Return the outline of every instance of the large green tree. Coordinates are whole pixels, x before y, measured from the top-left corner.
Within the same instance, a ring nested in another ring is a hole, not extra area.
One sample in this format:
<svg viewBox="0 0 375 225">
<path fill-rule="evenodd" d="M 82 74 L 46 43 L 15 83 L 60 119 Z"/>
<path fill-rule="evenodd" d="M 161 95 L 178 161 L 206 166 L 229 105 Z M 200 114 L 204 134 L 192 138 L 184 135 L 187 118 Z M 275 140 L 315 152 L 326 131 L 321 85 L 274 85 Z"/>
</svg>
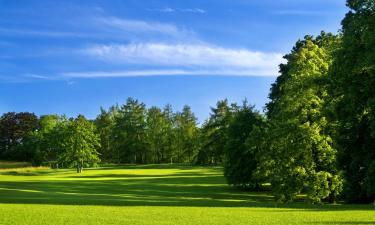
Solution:
<svg viewBox="0 0 375 225">
<path fill-rule="evenodd" d="M 62 122 L 54 128 L 54 132 L 57 132 L 59 139 L 57 143 L 59 150 L 57 158 L 59 162 L 66 164 L 64 165 L 77 166 L 77 172 L 82 172 L 84 165 L 89 164 L 94 164 L 100 161 L 98 150 L 100 147 L 100 138 L 96 131 L 95 125 L 90 121 L 88 121 L 85 117 L 80 115 L 76 119 L 72 119 Z"/>
<path fill-rule="evenodd" d="M 311 201 L 316 202 L 326 199 L 333 201 L 342 188 L 342 181 L 336 166 L 336 151 L 333 147 L 325 113 L 325 103 L 327 96 L 327 79 L 328 69 L 332 61 L 332 57 L 338 38 L 330 34 L 323 33 L 318 37 L 305 36 L 305 40 L 298 41 L 291 53 L 285 56 L 287 63 L 280 66 L 281 75 L 272 87 L 270 96 L 271 102 L 267 105 L 269 122 L 269 128 L 267 132 L 269 147 L 264 153 L 266 157 L 262 157 L 263 169 L 267 168 L 265 174 L 270 174 L 273 191 L 277 198 L 282 201 L 293 200 L 299 194 L 305 192 Z"/>
<path fill-rule="evenodd" d="M 342 30 L 343 36 L 341 49 L 337 52 L 335 61 L 330 72 L 332 79 L 332 91 L 335 101 L 335 117 L 338 123 L 338 131 L 335 139 L 337 143 L 339 151 L 339 159 L 340 165 L 343 170 L 346 181 L 345 186 L 345 196 L 348 201 L 353 202 L 373 202 L 375 199 L 375 87 L 375 1 L 371 0 L 348 0 L 347 5 L 351 8 L 342 22 Z"/>
</svg>

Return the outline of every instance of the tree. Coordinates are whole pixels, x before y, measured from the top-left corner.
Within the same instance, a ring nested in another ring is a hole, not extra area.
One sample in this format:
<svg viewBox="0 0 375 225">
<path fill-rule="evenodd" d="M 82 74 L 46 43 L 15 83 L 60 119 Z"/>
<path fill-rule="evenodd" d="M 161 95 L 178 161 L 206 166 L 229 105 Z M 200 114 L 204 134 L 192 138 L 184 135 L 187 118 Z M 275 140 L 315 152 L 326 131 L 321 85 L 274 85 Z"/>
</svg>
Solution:
<svg viewBox="0 0 375 225">
<path fill-rule="evenodd" d="M 189 106 L 185 105 L 183 108 L 182 112 L 177 112 L 175 115 L 175 136 L 176 148 L 177 162 L 187 162 L 191 163 L 194 156 L 197 150 L 198 138 L 197 119 Z"/>
<path fill-rule="evenodd" d="M 232 117 L 231 117 L 227 131 L 227 142 L 225 145 L 225 152 L 224 175 L 228 183 L 229 184 L 238 187 L 254 190 L 259 189 L 260 183 L 256 176 L 254 175 L 258 165 L 257 156 L 258 152 L 254 148 L 249 148 L 249 144 L 246 143 L 250 136 L 255 126 L 261 126 L 264 120 L 263 116 L 253 109 L 255 108 L 249 105 L 245 99 L 242 106 L 238 107 L 237 106 L 233 107 L 235 110 Z"/>
<path fill-rule="evenodd" d="M 131 98 L 128 98 L 126 104 L 120 107 L 119 111 L 115 117 L 115 124 L 112 133 L 114 148 L 117 150 L 119 158 L 119 162 L 124 163 L 147 163 L 148 159 L 148 155 L 147 152 L 148 150 L 146 134 L 146 109 L 145 104 L 139 102 Z"/>
<path fill-rule="evenodd" d="M 201 140 L 202 144 L 197 157 L 197 164 L 219 164 L 223 162 L 224 154 L 224 147 L 228 140 L 227 135 L 227 131 L 231 115 L 231 109 L 228 103 L 228 99 L 217 101 L 216 108 L 211 108 L 211 112 L 210 117 L 203 125 L 202 130 L 201 128 L 202 133 Z"/>
<path fill-rule="evenodd" d="M 298 41 L 291 53 L 285 56 L 287 63 L 280 66 L 281 75 L 273 86 L 270 95 L 271 101 L 267 106 L 268 110 L 269 126 L 267 133 L 269 147 L 262 159 L 263 169 L 268 168 L 265 174 L 269 173 L 274 193 L 280 201 L 292 201 L 298 194 L 305 192 L 311 201 L 316 202 L 326 199 L 333 201 L 342 189 L 342 180 L 336 167 L 336 149 L 333 148 L 332 141 L 328 127 L 327 119 L 324 114 L 324 108 L 327 95 L 327 80 L 328 68 L 332 61 L 332 53 L 334 48 L 331 44 L 336 42 L 337 38 L 330 34 L 322 33 L 317 39 L 307 35 L 303 41 Z"/>
<path fill-rule="evenodd" d="M 347 5 L 351 8 L 342 22 L 342 48 L 337 52 L 334 63 L 330 72 L 332 78 L 331 83 L 332 95 L 335 99 L 334 104 L 335 118 L 337 122 L 337 133 L 335 140 L 339 150 L 339 164 L 344 173 L 345 181 L 345 197 L 348 202 L 366 203 L 375 201 L 375 94 L 374 90 L 375 84 L 375 2 L 372 0 L 348 0 Z"/>
<path fill-rule="evenodd" d="M 176 153 L 175 134 L 175 113 L 174 113 L 171 105 L 167 104 L 164 108 L 163 111 L 163 115 L 165 119 L 165 135 L 163 139 L 164 146 L 163 151 L 164 149 L 163 156 L 164 162 L 168 162 L 173 163 L 173 159 L 176 157 Z"/>
<path fill-rule="evenodd" d="M 57 161 L 57 153 L 56 146 L 58 146 L 59 138 L 50 134 L 54 129 L 63 119 L 57 115 L 42 115 L 39 120 L 39 129 L 31 132 L 25 137 L 21 147 L 25 151 L 32 152 L 28 155 L 28 159 L 35 165 L 39 165 L 45 162 Z"/>
<path fill-rule="evenodd" d="M 94 164 L 100 161 L 98 152 L 97 151 L 100 146 L 100 139 L 98 134 L 96 133 L 94 124 L 86 119 L 85 117 L 80 115 L 76 119 L 72 119 L 64 123 L 60 123 L 60 126 L 57 126 L 55 132 L 59 132 L 59 142 L 57 143 L 60 148 L 60 151 L 58 155 L 58 161 L 70 165 L 75 165 L 77 168 L 77 173 L 81 173 L 83 168 L 85 164 Z"/>
<path fill-rule="evenodd" d="M 147 126 L 146 131 L 147 138 L 149 149 L 149 157 L 150 162 L 155 163 L 161 163 L 165 156 L 165 149 L 167 146 L 168 125 L 169 125 L 164 113 L 160 109 L 156 107 L 151 107 L 147 112 L 147 117 L 146 122 Z"/>
<path fill-rule="evenodd" d="M 112 133 L 113 135 L 112 129 L 114 128 L 115 124 L 115 118 L 117 114 L 119 109 L 117 105 L 110 107 L 108 111 L 106 111 L 102 108 L 101 107 L 101 112 L 97 117 L 95 121 L 95 124 L 100 137 L 100 139 L 101 147 L 99 151 L 101 158 L 102 161 L 109 162 L 118 162 L 118 156 L 113 145 L 113 138 Z"/>
<path fill-rule="evenodd" d="M 26 150 L 20 147 L 25 139 L 29 134 L 29 133 L 37 130 L 39 126 L 38 118 L 35 114 L 27 112 L 16 113 L 14 112 L 4 113 L 0 118 L 0 157 L 5 159 L 18 160 L 24 160 L 29 161 L 30 155 L 32 155 L 32 149 Z"/>
</svg>

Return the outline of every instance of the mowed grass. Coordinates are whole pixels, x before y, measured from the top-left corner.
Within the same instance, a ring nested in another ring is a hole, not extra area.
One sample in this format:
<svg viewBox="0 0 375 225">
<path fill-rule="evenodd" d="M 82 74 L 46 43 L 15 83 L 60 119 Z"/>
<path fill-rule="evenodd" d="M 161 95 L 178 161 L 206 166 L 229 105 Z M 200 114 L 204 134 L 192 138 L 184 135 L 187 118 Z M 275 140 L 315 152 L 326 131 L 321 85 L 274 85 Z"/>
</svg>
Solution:
<svg viewBox="0 0 375 225">
<path fill-rule="evenodd" d="M 375 205 L 312 205 L 307 203 L 279 204 L 274 201 L 272 196 L 266 193 L 252 193 L 239 191 L 228 186 L 222 174 L 222 168 L 210 168 L 163 165 L 147 165 L 145 166 L 122 166 L 86 169 L 83 174 L 78 174 L 72 169 L 63 169 L 55 170 L 43 168 L 5 169 L 0 169 L 0 224 L 65 224 L 86 224 L 90 225 L 101 224 L 234 224 L 273 224 L 277 225 L 290 224 L 335 224 L 339 225 L 348 224 L 375 224 Z"/>
</svg>

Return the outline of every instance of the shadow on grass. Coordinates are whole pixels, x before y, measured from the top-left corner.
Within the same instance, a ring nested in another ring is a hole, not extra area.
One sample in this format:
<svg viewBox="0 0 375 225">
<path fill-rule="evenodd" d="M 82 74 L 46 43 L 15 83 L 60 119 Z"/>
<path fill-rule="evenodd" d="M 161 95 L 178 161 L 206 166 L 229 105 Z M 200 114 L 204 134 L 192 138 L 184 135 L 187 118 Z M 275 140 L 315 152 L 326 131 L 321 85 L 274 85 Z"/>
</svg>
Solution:
<svg viewBox="0 0 375 225">
<path fill-rule="evenodd" d="M 214 169 L 221 169 L 221 167 L 217 166 L 208 167 L 196 166 L 181 164 L 122 164 L 116 165 L 105 165 L 99 168 L 102 170 L 124 169 L 171 169 L 188 170 L 193 169 L 197 169 L 201 168 L 205 169 L 209 168 Z"/>
<path fill-rule="evenodd" d="M 28 167 L 32 166 L 31 163 L 27 162 L 18 162 L 6 161 L 0 160 L 0 169 L 6 169 L 19 168 Z"/>
<path fill-rule="evenodd" d="M 129 174 L 102 174 L 98 175 L 78 175 L 68 176 L 65 178 L 78 179 L 98 179 L 115 178 L 116 180 L 121 179 L 125 179 L 132 178 L 137 179 L 160 178 L 166 178 L 170 177 L 171 178 L 175 177 L 175 175 L 170 175 L 158 174 L 154 175 L 148 174 L 150 175 L 144 174 L 145 175 Z M 186 179 L 197 177 L 202 177 L 202 173 L 200 176 L 196 173 L 187 173 L 185 172 L 178 176 L 180 178 L 188 178 Z M 210 178 L 218 177 L 222 177 L 222 175 L 211 175 Z"/>
<path fill-rule="evenodd" d="M 220 168 L 206 168 L 201 170 L 194 167 L 174 167 L 162 165 L 160 166 L 132 166 L 110 167 L 88 170 L 86 174 L 75 174 L 70 170 L 57 170 L 37 171 L 32 173 L 40 176 L 33 180 L 23 180 L 17 175 L 18 180 L 10 181 L 0 181 L 0 203 L 33 204 L 80 205 L 139 206 L 189 206 L 226 207 L 250 207 L 271 208 L 278 207 L 280 211 L 292 209 L 327 211 L 336 210 L 368 210 L 375 209 L 374 205 L 312 205 L 304 203 L 278 204 L 274 201 L 273 197 L 267 193 L 261 193 L 243 192 L 230 187 L 226 184 Z M 135 174 L 130 173 L 112 174 L 109 169 L 128 169 L 173 169 L 174 173 L 152 175 L 139 172 Z"/>
</svg>

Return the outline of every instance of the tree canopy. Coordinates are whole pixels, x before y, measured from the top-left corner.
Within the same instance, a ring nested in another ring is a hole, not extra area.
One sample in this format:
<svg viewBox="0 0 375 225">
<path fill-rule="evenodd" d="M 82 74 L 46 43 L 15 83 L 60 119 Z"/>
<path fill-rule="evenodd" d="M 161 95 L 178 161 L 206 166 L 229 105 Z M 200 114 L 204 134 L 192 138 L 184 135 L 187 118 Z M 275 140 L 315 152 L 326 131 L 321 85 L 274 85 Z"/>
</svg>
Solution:
<svg viewBox="0 0 375 225">
<path fill-rule="evenodd" d="M 338 124 L 336 140 L 339 151 L 339 163 L 346 179 L 345 192 L 346 198 L 352 202 L 373 202 L 375 198 L 375 94 L 374 90 L 375 84 L 375 2 L 368 0 L 349 0 L 347 3 L 351 10 L 347 14 L 342 22 L 342 42 L 341 47 L 337 53 L 330 73 L 331 79 L 332 97 L 335 99 L 334 104 L 334 117 Z"/>
</svg>

